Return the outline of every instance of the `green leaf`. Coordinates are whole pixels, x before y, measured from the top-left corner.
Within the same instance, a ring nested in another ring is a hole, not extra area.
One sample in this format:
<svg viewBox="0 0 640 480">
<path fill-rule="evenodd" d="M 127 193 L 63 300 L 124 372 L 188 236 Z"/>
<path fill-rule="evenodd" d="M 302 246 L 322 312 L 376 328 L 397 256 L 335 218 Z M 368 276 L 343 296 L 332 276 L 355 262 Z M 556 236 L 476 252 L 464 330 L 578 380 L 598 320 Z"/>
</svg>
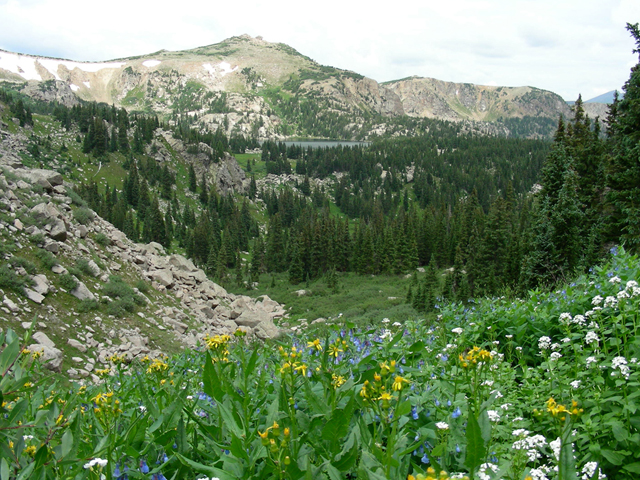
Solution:
<svg viewBox="0 0 640 480">
<path fill-rule="evenodd" d="M 71 451 L 73 446 L 73 436 L 71 430 L 67 429 L 63 435 L 61 442 L 61 446 L 62 458 L 66 457 Z"/>
<path fill-rule="evenodd" d="M 491 429 L 492 431 L 491 423 L 488 416 L 486 409 L 483 409 L 480 413 L 478 417 L 478 423 L 481 432 L 482 438 L 487 445 L 491 439 Z"/>
<path fill-rule="evenodd" d="M 348 433 L 352 416 L 356 406 L 355 398 L 352 396 L 344 409 L 336 409 L 330 419 L 322 429 L 322 438 L 326 440 L 333 440 L 338 441 Z"/>
<path fill-rule="evenodd" d="M 224 426 L 231 431 L 232 434 L 237 437 L 243 437 L 243 430 L 238 424 L 232 412 L 232 407 L 231 403 L 228 398 L 225 402 L 218 405 L 221 415 Z"/>
<path fill-rule="evenodd" d="M 476 468 L 482 463 L 486 453 L 485 442 L 483 438 L 479 423 L 475 416 L 471 413 L 468 418 L 467 424 L 466 435 L 467 445 L 464 465 L 468 467 L 470 472 L 475 472 Z"/>
<path fill-rule="evenodd" d="M 9 466 L 7 462 L 6 458 L 2 458 L 0 462 L 0 480 L 9 480 Z"/>
<path fill-rule="evenodd" d="M 205 363 L 203 373 L 203 389 L 206 394 L 220 402 L 222 400 L 223 392 L 222 387 L 210 355 L 208 351 L 206 352 Z"/>
<path fill-rule="evenodd" d="M 625 442 L 629 437 L 629 432 L 627 428 L 625 428 L 621 422 L 615 421 L 617 422 L 612 422 L 612 431 L 615 438 L 620 442 Z"/>
<path fill-rule="evenodd" d="M 623 469 L 624 470 L 634 473 L 640 474 L 640 462 L 637 462 L 627 465 L 624 466 Z"/>
<path fill-rule="evenodd" d="M 30 479 L 33 471 L 37 463 L 33 462 L 32 462 L 23 470 L 17 478 L 16 480 L 21 480 Z"/>
<path fill-rule="evenodd" d="M 603 449 L 601 452 L 604 458 L 605 458 L 611 463 L 614 465 L 620 465 L 623 463 L 625 456 L 620 453 L 612 451 L 607 449 L 608 450 Z"/>
<path fill-rule="evenodd" d="M 411 404 L 408 400 L 404 400 L 399 403 L 395 411 L 394 412 L 394 419 L 397 420 L 401 417 L 411 412 Z"/>
<path fill-rule="evenodd" d="M 230 475 L 229 472 L 213 467 L 204 465 L 200 463 L 194 461 L 178 453 L 175 454 L 178 459 L 183 465 L 188 466 L 192 468 L 199 473 L 205 474 L 206 475 L 220 478 L 220 480 L 231 480 L 238 479 L 238 477 Z"/>
</svg>

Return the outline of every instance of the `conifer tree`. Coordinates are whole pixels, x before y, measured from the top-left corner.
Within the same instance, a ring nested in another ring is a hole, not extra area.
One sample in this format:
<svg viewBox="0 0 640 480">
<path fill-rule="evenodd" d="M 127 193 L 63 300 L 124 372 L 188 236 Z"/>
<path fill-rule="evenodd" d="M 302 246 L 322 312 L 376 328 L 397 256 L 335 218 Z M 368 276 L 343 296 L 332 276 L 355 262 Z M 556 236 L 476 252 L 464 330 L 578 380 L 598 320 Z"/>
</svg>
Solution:
<svg viewBox="0 0 640 480">
<path fill-rule="evenodd" d="M 188 186 L 189 190 L 193 193 L 195 193 L 197 189 L 197 183 L 196 174 L 194 168 L 192 164 L 189 164 L 188 175 Z"/>
<path fill-rule="evenodd" d="M 607 196 L 607 205 L 610 216 L 608 228 L 609 239 L 620 239 L 631 251 L 640 251 L 640 61 L 632 68 L 630 77 L 623 87 L 624 95 L 622 100 L 616 99 L 611 109 L 608 120 L 609 128 L 608 132 L 611 154 L 607 167 L 606 183 L 609 189 Z M 627 28 L 637 44 L 633 52 L 640 54 L 640 31 L 639 24 L 627 24 Z"/>
</svg>

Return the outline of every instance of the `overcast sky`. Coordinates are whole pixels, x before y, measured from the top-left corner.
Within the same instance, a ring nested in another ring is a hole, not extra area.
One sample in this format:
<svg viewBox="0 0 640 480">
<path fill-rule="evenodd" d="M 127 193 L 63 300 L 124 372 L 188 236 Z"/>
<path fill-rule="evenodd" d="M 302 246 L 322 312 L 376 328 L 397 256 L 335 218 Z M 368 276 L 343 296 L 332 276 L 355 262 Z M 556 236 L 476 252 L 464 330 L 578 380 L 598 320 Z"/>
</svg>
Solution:
<svg viewBox="0 0 640 480">
<path fill-rule="evenodd" d="M 630 68 L 638 62 L 638 54 L 631 54 L 635 44 L 625 27 L 626 23 L 640 22 L 640 0 L 402 0 L 393 2 L 334 0 L 311 2 L 287 0 L 257 1 L 157 0 L 153 1 L 115 0 L 100 2 L 81 0 L 0 0 L 0 49 L 75 60 L 100 61 L 155 52 L 161 49 L 181 50 L 220 42 L 226 38 L 246 33 L 273 42 L 283 42 L 322 64 L 352 70 L 381 82 L 416 75 L 450 81 L 492 85 L 516 86 L 527 85 L 554 91 L 568 100 L 575 100 L 579 92 L 587 99 L 620 87 L 628 79 Z"/>
</svg>

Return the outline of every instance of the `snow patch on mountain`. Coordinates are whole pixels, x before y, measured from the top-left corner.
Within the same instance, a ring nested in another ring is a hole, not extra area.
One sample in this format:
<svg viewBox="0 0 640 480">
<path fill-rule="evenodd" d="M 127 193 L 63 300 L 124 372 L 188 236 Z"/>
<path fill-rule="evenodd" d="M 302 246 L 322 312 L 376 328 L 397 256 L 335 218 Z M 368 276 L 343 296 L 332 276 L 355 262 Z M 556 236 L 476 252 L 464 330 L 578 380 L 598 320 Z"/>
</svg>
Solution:
<svg viewBox="0 0 640 480">
<path fill-rule="evenodd" d="M 150 68 L 154 67 L 162 63 L 161 61 L 155 60 L 147 60 L 142 63 L 143 66 Z"/>
<path fill-rule="evenodd" d="M 231 73 L 237 70 L 238 66 L 231 68 L 231 65 L 227 62 L 222 61 L 220 64 L 214 66 L 208 63 L 203 64 L 203 68 L 212 75 L 220 74 L 223 78 L 226 74 Z"/>
<path fill-rule="evenodd" d="M 0 51 L 0 68 L 22 76 L 26 80 L 44 80 L 37 71 L 36 64 L 41 66 L 54 76 L 57 80 L 61 80 L 58 71 L 61 65 L 70 71 L 76 69 L 86 72 L 93 73 L 106 68 L 121 68 L 126 62 L 113 62 L 91 63 L 79 62 L 23 55 Z"/>
<path fill-rule="evenodd" d="M 80 87 L 74 84 L 70 84 L 70 86 L 71 90 L 75 92 L 79 90 L 80 88 Z"/>
</svg>

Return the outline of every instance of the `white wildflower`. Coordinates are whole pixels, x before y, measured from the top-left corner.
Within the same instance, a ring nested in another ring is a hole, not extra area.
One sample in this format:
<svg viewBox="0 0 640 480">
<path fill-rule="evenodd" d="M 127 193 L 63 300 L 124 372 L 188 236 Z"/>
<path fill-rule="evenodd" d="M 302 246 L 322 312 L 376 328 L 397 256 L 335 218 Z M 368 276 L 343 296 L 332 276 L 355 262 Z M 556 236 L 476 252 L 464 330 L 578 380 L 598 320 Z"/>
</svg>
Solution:
<svg viewBox="0 0 640 480">
<path fill-rule="evenodd" d="M 589 345 L 593 343 L 597 344 L 599 342 L 599 338 L 597 334 L 593 331 L 589 331 L 586 335 L 585 338 L 585 342 L 588 346 Z"/>
<path fill-rule="evenodd" d="M 452 333 L 459 335 L 463 333 L 463 329 L 459 327 L 452 329 Z"/>
<path fill-rule="evenodd" d="M 561 346 L 561 345 L 557 343 L 553 343 L 551 346 L 551 350 L 554 351 L 560 350 Z"/>
<path fill-rule="evenodd" d="M 486 380 L 481 383 L 482 386 L 487 386 L 491 387 L 493 385 L 494 381 L 492 380 Z"/>
<path fill-rule="evenodd" d="M 567 343 L 571 341 L 571 339 L 567 337 L 566 337 L 561 340 L 563 343 Z"/>
<path fill-rule="evenodd" d="M 401 323 L 396 321 L 396 322 L 393 323 L 392 326 L 397 327 L 403 326 L 402 325 Z"/>
<path fill-rule="evenodd" d="M 639 286 L 637 281 L 633 280 L 629 280 L 626 284 L 626 289 L 631 289 Z"/>
<path fill-rule="evenodd" d="M 582 315 L 577 315 L 573 318 L 572 323 L 582 326 L 584 326 L 586 322 L 585 317 Z"/>
<path fill-rule="evenodd" d="M 449 424 L 445 422 L 438 422 L 437 424 L 436 422 L 436 427 L 440 430 L 448 430 L 449 428 Z"/>
<path fill-rule="evenodd" d="M 550 361 L 556 361 L 562 358 L 562 354 L 561 354 L 558 352 L 552 352 L 550 356 Z"/>
<path fill-rule="evenodd" d="M 549 477 L 545 474 L 549 472 L 545 472 L 542 468 L 534 468 L 529 471 L 529 475 L 531 476 L 532 480 L 549 480 Z"/>
<path fill-rule="evenodd" d="M 597 361 L 596 357 L 592 356 L 591 356 L 586 359 L 586 365 L 588 369 L 592 363 L 597 363 Z"/>
<path fill-rule="evenodd" d="M 108 462 L 106 459 L 94 458 L 84 465 L 85 470 L 86 469 L 90 469 L 97 465 L 101 468 L 105 467 L 106 466 Z"/>
<path fill-rule="evenodd" d="M 560 324 L 565 325 L 569 324 L 571 322 L 572 318 L 571 314 L 566 312 L 561 314 L 560 315 L 559 320 Z"/>
<path fill-rule="evenodd" d="M 390 319 L 388 318 L 383 318 L 382 321 L 383 324 L 388 324 L 390 321 Z"/>
<path fill-rule="evenodd" d="M 621 290 L 616 296 L 618 300 L 624 299 L 626 298 L 630 298 L 630 296 L 627 292 L 626 290 Z"/>
<path fill-rule="evenodd" d="M 549 442 L 549 446 L 551 447 L 553 454 L 556 460 L 559 460 L 560 456 L 561 443 L 561 439 L 558 437 L 556 440 Z"/>
<path fill-rule="evenodd" d="M 607 307 L 614 308 L 616 307 L 618 302 L 615 296 L 607 296 L 604 302 L 604 307 L 607 308 Z"/>
<path fill-rule="evenodd" d="M 581 381 L 580 380 L 576 380 L 572 382 L 570 382 L 570 386 L 575 389 L 578 389 L 580 385 Z"/>
<path fill-rule="evenodd" d="M 502 398 L 503 396 L 499 390 L 495 389 L 491 391 L 490 394 L 495 394 L 495 399 Z"/>
<path fill-rule="evenodd" d="M 619 284 L 621 281 L 620 277 L 614 276 L 609 279 L 609 283 L 615 284 Z"/>
<path fill-rule="evenodd" d="M 513 337 L 513 335 L 509 334 L 505 335 L 505 338 L 510 339 L 514 338 Z"/>
<path fill-rule="evenodd" d="M 592 300 L 592 305 L 599 305 L 602 303 L 603 299 L 604 298 L 599 295 L 596 295 Z"/>
<path fill-rule="evenodd" d="M 640 287 L 633 287 L 631 295 L 631 297 L 634 297 L 640 295 Z"/>
<path fill-rule="evenodd" d="M 490 480 L 491 476 L 486 473 L 489 470 L 494 473 L 498 471 L 498 466 L 494 464 L 490 463 L 485 463 L 481 465 L 480 466 L 478 473 L 478 478 L 481 480 Z"/>
<path fill-rule="evenodd" d="M 495 422 L 499 422 L 501 417 L 500 418 L 500 414 L 495 410 L 488 410 L 487 413 L 490 421 Z"/>
<path fill-rule="evenodd" d="M 550 337 L 546 336 L 542 336 L 544 337 L 540 337 L 538 344 L 540 350 L 548 350 L 551 344 L 551 340 Z"/>
<path fill-rule="evenodd" d="M 614 370 L 617 369 L 620 371 L 621 375 L 627 379 L 629 378 L 630 370 L 628 366 L 628 363 L 625 357 L 619 356 L 612 359 L 612 367 Z M 612 375 L 614 374 L 612 371 Z"/>
<path fill-rule="evenodd" d="M 603 474 L 598 468 L 598 462 L 588 462 L 583 466 L 581 480 L 591 480 L 594 476 L 596 472 L 596 469 L 598 469 L 598 479 L 606 479 L 606 475 Z"/>
</svg>

